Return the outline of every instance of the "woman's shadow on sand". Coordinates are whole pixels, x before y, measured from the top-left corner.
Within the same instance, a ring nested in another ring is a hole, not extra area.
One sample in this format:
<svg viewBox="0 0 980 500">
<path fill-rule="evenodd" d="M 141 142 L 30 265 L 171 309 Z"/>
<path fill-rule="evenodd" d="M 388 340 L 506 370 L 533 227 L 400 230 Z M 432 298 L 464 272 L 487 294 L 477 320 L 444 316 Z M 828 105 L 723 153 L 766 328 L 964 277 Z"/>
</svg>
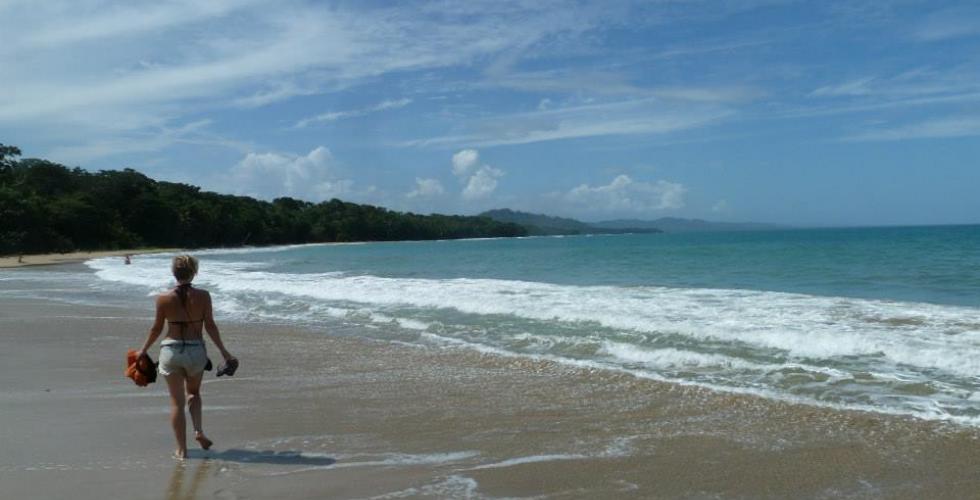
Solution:
<svg viewBox="0 0 980 500">
<path fill-rule="evenodd" d="M 219 460 L 242 463 L 286 465 L 327 466 L 335 464 L 337 460 L 330 457 L 306 455 L 298 451 L 285 451 L 265 450 L 261 451 L 238 449 L 233 448 L 218 452 L 199 450 L 189 450 L 188 459 Z"/>
</svg>

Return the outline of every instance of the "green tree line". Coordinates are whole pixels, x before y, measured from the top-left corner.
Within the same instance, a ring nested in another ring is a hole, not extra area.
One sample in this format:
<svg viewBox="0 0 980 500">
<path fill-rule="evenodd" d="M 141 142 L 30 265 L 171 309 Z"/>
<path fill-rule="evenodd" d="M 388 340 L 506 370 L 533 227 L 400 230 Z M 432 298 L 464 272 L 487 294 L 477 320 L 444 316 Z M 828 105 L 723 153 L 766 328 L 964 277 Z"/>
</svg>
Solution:
<svg viewBox="0 0 980 500">
<path fill-rule="evenodd" d="M 285 197 L 268 202 L 249 197 L 218 194 L 191 185 L 154 180 L 131 169 L 91 172 L 40 159 L 18 159 L 22 153 L 17 147 L 0 144 L 0 255 L 155 247 L 176 247 L 187 248 L 329 242 L 415 240 L 524 236 L 528 231 L 520 225 L 500 222 L 484 217 L 404 213 L 369 205 L 345 202 L 337 199 L 316 203 Z"/>
</svg>

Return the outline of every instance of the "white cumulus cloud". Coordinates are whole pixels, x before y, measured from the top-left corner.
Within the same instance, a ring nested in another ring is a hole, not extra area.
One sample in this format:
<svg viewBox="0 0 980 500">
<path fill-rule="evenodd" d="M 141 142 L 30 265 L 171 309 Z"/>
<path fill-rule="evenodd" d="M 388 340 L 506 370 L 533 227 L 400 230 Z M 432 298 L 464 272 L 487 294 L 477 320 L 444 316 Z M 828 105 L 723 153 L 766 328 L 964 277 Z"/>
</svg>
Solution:
<svg viewBox="0 0 980 500">
<path fill-rule="evenodd" d="M 682 208 L 685 203 L 684 198 L 687 190 L 682 184 L 659 180 L 652 182 L 636 181 L 626 175 L 618 175 L 609 184 L 596 186 L 582 184 L 572 189 L 563 195 L 563 199 L 571 205 L 595 211 L 618 212 L 646 212 Z"/>
<path fill-rule="evenodd" d="M 464 149 L 454 154 L 452 158 L 452 170 L 454 174 L 461 177 L 467 175 L 477 166 L 479 159 L 479 152 L 473 149 Z"/>
<path fill-rule="evenodd" d="M 283 196 L 288 196 L 317 202 L 334 197 L 349 195 L 352 191 L 353 181 L 345 179 L 338 179 L 334 170 L 334 159 L 327 147 L 319 146 L 305 155 L 297 155 L 278 153 L 249 153 L 230 170 L 231 181 L 217 189 L 223 191 L 232 185 L 238 193 L 267 199 Z"/>
<path fill-rule="evenodd" d="M 435 179 L 429 179 L 415 178 L 416 187 L 406 195 L 410 198 L 428 198 L 442 195 L 445 191 L 443 186 L 439 180 Z"/>
<path fill-rule="evenodd" d="M 469 178 L 465 187 L 461 194 L 464 199 L 469 200 L 477 200 L 487 198 L 496 188 L 498 183 L 497 179 L 503 176 L 505 172 L 489 166 L 483 165 Z"/>
<path fill-rule="evenodd" d="M 452 172 L 465 184 L 460 196 L 465 200 L 470 201 L 486 199 L 495 191 L 498 184 L 498 179 L 505 174 L 502 170 L 481 163 L 478 150 L 473 149 L 464 149 L 459 151 L 452 156 Z"/>
</svg>

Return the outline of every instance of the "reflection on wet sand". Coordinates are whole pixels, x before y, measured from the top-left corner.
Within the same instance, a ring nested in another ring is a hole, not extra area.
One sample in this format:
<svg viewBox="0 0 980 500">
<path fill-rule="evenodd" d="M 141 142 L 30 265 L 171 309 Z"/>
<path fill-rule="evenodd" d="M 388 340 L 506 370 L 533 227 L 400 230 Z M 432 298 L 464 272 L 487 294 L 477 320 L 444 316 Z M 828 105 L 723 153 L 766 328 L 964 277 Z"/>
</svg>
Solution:
<svg viewBox="0 0 980 500">
<path fill-rule="evenodd" d="M 190 480 L 190 484 L 185 492 L 183 487 L 184 477 L 187 469 L 192 467 L 189 463 L 182 461 L 176 464 L 171 476 L 166 498 L 168 500 L 193 500 L 198 498 L 198 491 L 201 485 L 202 480 L 206 475 L 211 466 L 211 461 L 206 459 L 201 461 L 195 466 L 193 466 L 194 470 Z"/>
</svg>

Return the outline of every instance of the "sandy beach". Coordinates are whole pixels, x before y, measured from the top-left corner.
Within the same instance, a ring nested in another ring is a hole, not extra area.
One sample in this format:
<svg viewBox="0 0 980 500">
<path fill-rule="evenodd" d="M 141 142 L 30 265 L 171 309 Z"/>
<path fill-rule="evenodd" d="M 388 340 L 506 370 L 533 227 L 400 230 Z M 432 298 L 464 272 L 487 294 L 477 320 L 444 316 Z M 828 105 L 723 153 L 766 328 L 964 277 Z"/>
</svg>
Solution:
<svg viewBox="0 0 980 500">
<path fill-rule="evenodd" d="M 212 451 L 193 450 L 188 461 L 175 462 L 164 384 L 139 389 L 122 376 L 125 349 L 139 344 L 149 324 L 150 309 L 139 311 L 17 299 L 0 304 L 0 422 L 0 496 L 7 498 L 877 498 L 972 498 L 980 488 L 980 430 L 912 419 L 794 405 L 639 379 L 630 375 L 572 367 L 551 362 L 483 354 L 467 350 L 426 348 L 359 339 L 356 331 L 309 331 L 283 326 L 222 323 L 224 337 L 243 365 L 232 380 L 207 375 L 203 393 L 205 429 L 216 444 Z"/>
<path fill-rule="evenodd" d="M 20 256 L 6 256 L 0 257 L 0 268 L 13 268 L 31 266 L 76 263 L 83 262 L 94 258 L 131 255 L 135 255 L 174 251 L 178 249 L 153 248 L 147 249 L 114 250 L 102 251 L 85 251 L 64 253 L 32 254 Z"/>
</svg>

